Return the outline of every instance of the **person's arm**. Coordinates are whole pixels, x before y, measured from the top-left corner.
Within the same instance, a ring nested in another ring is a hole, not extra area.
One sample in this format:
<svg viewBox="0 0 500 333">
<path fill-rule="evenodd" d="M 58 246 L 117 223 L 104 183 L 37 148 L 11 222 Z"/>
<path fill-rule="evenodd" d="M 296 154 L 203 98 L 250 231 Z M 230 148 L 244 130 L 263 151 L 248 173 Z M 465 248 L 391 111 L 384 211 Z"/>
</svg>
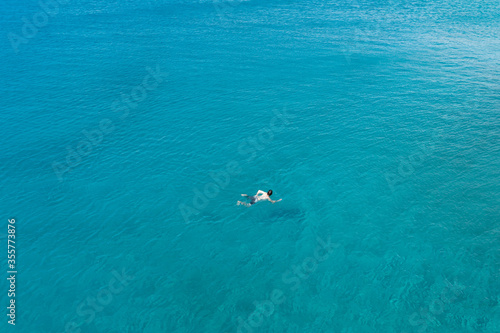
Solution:
<svg viewBox="0 0 500 333">
<path fill-rule="evenodd" d="M 259 191 L 256 193 L 256 195 L 265 194 L 267 193 L 261 190 L 257 190 Z"/>
</svg>

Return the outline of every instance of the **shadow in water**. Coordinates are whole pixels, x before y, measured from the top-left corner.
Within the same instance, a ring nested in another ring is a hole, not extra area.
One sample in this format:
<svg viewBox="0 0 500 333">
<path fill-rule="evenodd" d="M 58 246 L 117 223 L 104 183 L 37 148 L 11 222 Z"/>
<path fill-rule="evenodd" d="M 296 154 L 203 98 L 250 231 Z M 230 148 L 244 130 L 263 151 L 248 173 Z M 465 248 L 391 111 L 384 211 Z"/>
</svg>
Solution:
<svg viewBox="0 0 500 333">
<path fill-rule="evenodd" d="M 279 209 L 272 212 L 269 216 L 271 220 L 284 219 L 284 220 L 289 219 L 296 219 L 301 221 L 305 218 L 305 214 L 301 209 L 297 208 L 282 208 L 284 209 Z"/>
<path fill-rule="evenodd" d="M 289 208 L 291 209 L 284 208 L 272 212 L 269 216 L 269 223 L 276 223 L 283 222 L 282 224 L 280 223 L 279 228 L 278 235 L 285 238 L 290 240 L 295 241 L 299 239 L 305 227 L 304 220 L 305 222 L 305 212 L 300 209 L 296 208 Z"/>
</svg>

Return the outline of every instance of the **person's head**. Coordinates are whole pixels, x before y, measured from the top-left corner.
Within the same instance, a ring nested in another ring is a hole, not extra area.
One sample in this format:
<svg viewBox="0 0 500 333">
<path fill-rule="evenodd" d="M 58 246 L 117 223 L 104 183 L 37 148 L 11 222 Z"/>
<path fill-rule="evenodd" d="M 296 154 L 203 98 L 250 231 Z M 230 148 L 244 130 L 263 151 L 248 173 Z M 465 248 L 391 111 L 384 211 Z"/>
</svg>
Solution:
<svg viewBox="0 0 500 333">
<path fill-rule="evenodd" d="M 268 196 L 271 196 L 273 192 L 274 191 L 270 190 L 267 192 Z"/>
</svg>

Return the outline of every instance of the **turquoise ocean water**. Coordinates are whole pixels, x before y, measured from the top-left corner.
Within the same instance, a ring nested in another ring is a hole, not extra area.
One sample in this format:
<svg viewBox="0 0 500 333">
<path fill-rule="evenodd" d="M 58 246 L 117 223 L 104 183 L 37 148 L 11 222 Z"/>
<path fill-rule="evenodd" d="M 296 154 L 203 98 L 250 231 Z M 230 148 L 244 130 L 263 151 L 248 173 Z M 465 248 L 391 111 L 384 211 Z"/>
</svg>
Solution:
<svg viewBox="0 0 500 333">
<path fill-rule="evenodd" d="M 210 1 L 51 1 L 4 0 L 0 7 L 0 105 L 1 147 L 0 184 L 1 332 L 147 332 L 192 333 L 205 332 L 323 332 L 327 333 L 388 332 L 500 332 L 500 41 L 500 10 L 497 1 L 436 0 L 352 1 Z M 7 221 L 16 218 L 16 327 L 7 324 Z M 283 201 L 274 205 L 264 202 L 249 208 L 235 205 L 241 193 L 253 194 L 270 188 Z"/>
</svg>

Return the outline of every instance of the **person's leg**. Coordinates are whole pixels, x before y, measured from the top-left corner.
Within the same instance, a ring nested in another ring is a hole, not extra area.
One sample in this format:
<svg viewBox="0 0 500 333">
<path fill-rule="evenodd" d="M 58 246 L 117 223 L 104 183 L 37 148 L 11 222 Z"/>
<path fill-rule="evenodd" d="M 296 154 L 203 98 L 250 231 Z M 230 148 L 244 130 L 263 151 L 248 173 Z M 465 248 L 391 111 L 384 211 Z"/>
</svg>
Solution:
<svg viewBox="0 0 500 333">
<path fill-rule="evenodd" d="M 255 203 L 256 201 L 256 197 L 254 196 L 250 196 L 246 194 L 241 194 L 241 196 L 243 196 L 249 199 L 250 201 L 250 203 L 239 201 L 238 200 L 237 205 L 244 205 L 248 207 L 249 207 Z"/>
</svg>

